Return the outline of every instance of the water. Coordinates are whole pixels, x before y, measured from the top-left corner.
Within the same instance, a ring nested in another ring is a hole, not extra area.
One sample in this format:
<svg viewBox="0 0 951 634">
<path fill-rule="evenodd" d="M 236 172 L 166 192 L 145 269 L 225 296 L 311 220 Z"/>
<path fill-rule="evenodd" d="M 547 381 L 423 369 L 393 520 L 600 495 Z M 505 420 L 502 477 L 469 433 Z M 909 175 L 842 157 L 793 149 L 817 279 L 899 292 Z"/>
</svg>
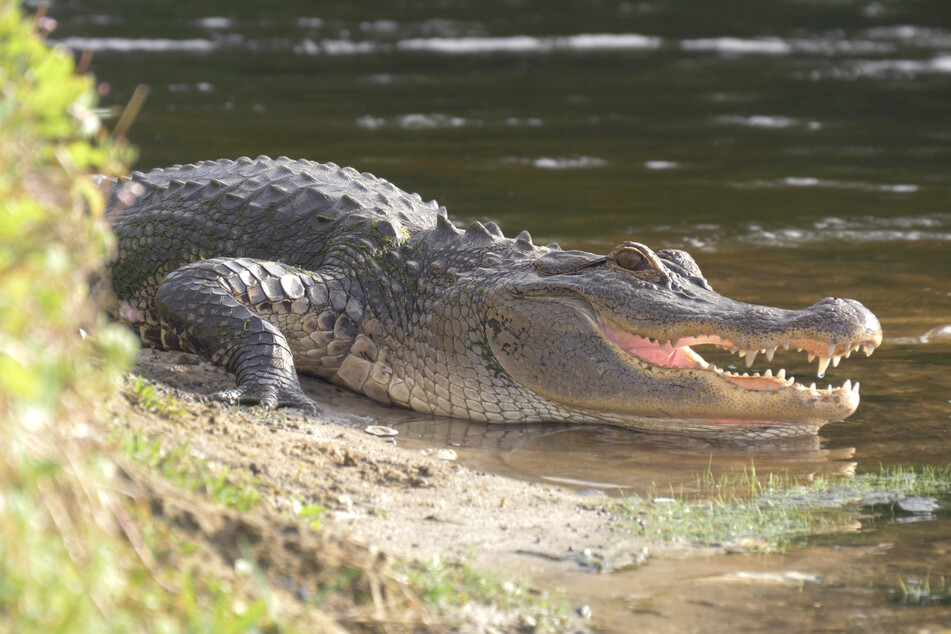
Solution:
<svg viewBox="0 0 951 634">
<path fill-rule="evenodd" d="M 832 294 L 858 298 L 881 318 L 886 341 L 871 359 L 847 359 L 827 380 L 861 380 L 863 403 L 850 421 L 827 426 L 818 439 L 726 446 L 679 438 L 650 437 L 618 429 L 537 426 L 500 428 L 388 412 L 408 445 L 454 445 L 465 462 L 513 476 L 584 488 L 637 491 L 686 482 L 709 467 L 716 473 L 745 468 L 798 474 L 876 470 L 879 465 L 942 465 L 951 461 L 951 34 L 951 9 L 944 0 L 909 3 L 867 0 L 704 3 L 673 1 L 568 3 L 490 2 L 286 2 L 264 8 L 251 2 L 162 4 L 77 0 L 52 3 L 61 42 L 96 51 L 92 69 L 111 87 L 106 104 L 123 104 L 139 82 L 152 88 L 131 137 L 141 149 L 140 169 L 208 158 L 281 154 L 354 165 L 446 205 L 457 222 L 496 219 L 510 236 L 527 227 L 538 242 L 603 252 L 624 239 L 691 250 L 716 290 L 741 300 L 797 308 Z M 787 606 L 777 628 L 810 622 L 811 606 L 833 587 L 848 611 L 823 610 L 824 624 L 833 629 L 874 629 L 874 619 L 897 626 L 926 625 L 945 613 L 933 606 L 903 606 L 893 600 L 899 578 L 951 575 L 947 518 L 867 529 L 871 555 L 843 537 L 773 561 L 772 573 L 801 560 L 833 562 L 841 581 L 811 584 Z M 648 628 L 696 625 L 670 606 L 698 591 L 699 566 L 741 572 L 761 562 L 727 558 L 724 562 L 679 566 L 661 562 L 608 583 L 616 588 L 591 598 L 602 612 L 627 615 Z M 707 592 L 708 601 L 739 605 L 746 597 L 772 609 L 792 600 L 785 585 L 746 582 L 744 592 Z M 643 575 L 660 575 L 667 589 L 644 600 Z M 811 373 L 804 361 L 790 356 L 781 362 L 799 377 Z M 700 602 L 689 603 L 697 624 L 711 617 Z M 593 587 L 583 579 L 565 582 L 569 588 Z M 875 550 L 876 540 L 894 547 Z"/>
</svg>

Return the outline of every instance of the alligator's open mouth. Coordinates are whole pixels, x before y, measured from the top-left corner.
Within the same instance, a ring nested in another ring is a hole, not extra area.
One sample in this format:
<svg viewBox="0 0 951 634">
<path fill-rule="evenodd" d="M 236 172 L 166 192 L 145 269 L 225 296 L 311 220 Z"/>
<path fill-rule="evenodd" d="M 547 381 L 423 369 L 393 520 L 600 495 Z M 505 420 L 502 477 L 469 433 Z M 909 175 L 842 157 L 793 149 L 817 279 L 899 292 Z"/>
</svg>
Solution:
<svg viewBox="0 0 951 634">
<path fill-rule="evenodd" d="M 778 341 L 766 347 L 755 349 L 745 349 L 726 338 L 716 335 L 703 335 L 683 337 L 676 340 L 657 340 L 633 334 L 610 320 L 602 320 L 601 329 L 604 337 L 634 357 L 659 368 L 706 371 L 745 390 L 757 392 L 777 392 L 791 389 L 820 398 L 838 398 L 858 402 L 859 383 L 847 379 L 841 386 L 819 389 L 814 382 L 808 386 L 799 383 L 783 369 L 741 374 L 728 371 L 704 360 L 691 346 L 711 344 L 734 353 L 743 358 L 747 367 L 751 367 L 758 354 L 762 354 L 771 362 L 778 348 L 788 349 L 793 348 L 807 353 L 809 361 L 818 360 L 817 378 L 822 378 L 830 364 L 834 367 L 838 366 L 843 357 L 847 358 L 860 349 L 870 356 L 879 343 L 871 340 L 828 342 L 801 338 Z"/>
</svg>

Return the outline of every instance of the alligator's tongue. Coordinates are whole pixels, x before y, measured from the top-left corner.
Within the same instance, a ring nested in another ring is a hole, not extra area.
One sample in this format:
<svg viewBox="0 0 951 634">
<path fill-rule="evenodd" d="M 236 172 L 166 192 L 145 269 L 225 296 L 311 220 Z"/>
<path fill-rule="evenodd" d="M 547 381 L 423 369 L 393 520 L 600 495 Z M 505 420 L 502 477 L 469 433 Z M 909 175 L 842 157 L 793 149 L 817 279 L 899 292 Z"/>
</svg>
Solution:
<svg viewBox="0 0 951 634">
<path fill-rule="evenodd" d="M 699 363 L 702 367 L 706 367 L 706 362 L 687 346 L 673 347 L 669 341 L 662 344 L 653 342 L 648 339 L 619 329 L 606 324 L 605 333 L 610 340 L 629 353 L 648 362 L 661 367 L 684 368 L 693 368 Z"/>
<path fill-rule="evenodd" d="M 690 348 L 673 348 L 669 341 L 661 345 L 653 343 L 646 339 L 635 337 L 641 342 L 635 342 L 631 345 L 622 346 L 627 352 L 656 365 L 663 367 L 686 368 L 694 368 L 696 361 L 696 354 L 690 355 Z"/>
</svg>

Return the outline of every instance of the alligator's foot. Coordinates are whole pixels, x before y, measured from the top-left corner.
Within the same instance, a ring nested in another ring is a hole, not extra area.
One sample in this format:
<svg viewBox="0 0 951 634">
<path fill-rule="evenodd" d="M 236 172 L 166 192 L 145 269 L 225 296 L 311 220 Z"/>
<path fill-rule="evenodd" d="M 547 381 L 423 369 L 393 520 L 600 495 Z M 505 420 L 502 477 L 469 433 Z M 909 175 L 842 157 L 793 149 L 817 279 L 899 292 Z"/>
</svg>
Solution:
<svg viewBox="0 0 951 634">
<path fill-rule="evenodd" d="M 209 396 L 210 399 L 231 404 L 260 405 L 266 409 L 285 407 L 297 408 L 311 414 L 319 414 L 321 410 L 317 403 L 304 394 L 300 386 L 280 386 L 253 384 L 246 384 L 230 390 L 220 391 Z"/>
<path fill-rule="evenodd" d="M 279 407 L 295 407 L 314 414 L 320 411 L 316 403 L 304 394 L 300 386 L 291 349 L 287 339 L 277 327 L 256 311 L 261 307 L 254 304 L 247 291 L 238 294 L 227 282 L 231 277 L 239 279 L 242 289 L 248 286 L 235 270 L 243 272 L 261 296 L 257 304 L 270 306 L 271 302 L 261 289 L 262 279 L 280 286 L 280 280 L 267 269 L 251 261 L 212 259 L 185 266 L 169 274 L 156 293 L 155 306 L 164 332 L 163 339 L 175 340 L 182 348 L 195 352 L 235 377 L 238 387 L 211 395 L 211 399 L 229 403 L 258 404 L 268 409 Z"/>
</svg>

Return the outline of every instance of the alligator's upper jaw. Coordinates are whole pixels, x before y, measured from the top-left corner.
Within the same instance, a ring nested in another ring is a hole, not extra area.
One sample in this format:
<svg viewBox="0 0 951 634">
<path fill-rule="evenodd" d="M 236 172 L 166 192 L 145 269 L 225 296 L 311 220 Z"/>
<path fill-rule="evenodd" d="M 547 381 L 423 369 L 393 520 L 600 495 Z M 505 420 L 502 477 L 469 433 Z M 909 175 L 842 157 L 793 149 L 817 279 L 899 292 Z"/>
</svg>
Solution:
<svg viewBox="0 0 951 634">
<path fill-rule="evenodd" d="M 665 373 L 690 373 L 703 378 L 724 395 L 724 400 L 734 400 L 738 405 L 737 412 L 730 416 L 712 415 L 709 420 L 716 422 L 827 422 L 845 418 L 854 412 L 859 402 L 859 383 L 847 380 L 837 388 L 818 389 L 814 383 L 807 387 L 786 376 L 785 369 L 749 374 L 728 372 L 706 361 L 689 346 L 712 344 L 741 355 L 749 368 L 758 354 L 764 354 L 769 362 L 778 348 L 795 348 L 808 354 L 810 362 L 818 358 L 818 378 L 822 377 L 830 364 L 837 367 L 843 358 L 860 349 L 870 356 L 881 341 L 881 331 L 876 322 L 872 327 L 860 329 L 831 341 L 805 338 L 800 334 L 774 339 L 759 349 L 744 349 L 726 337 L 714 334 L 682 337 L 676 340 L 656 340 L 633 333 L 608 319 L 601 322 L 602 335 L 627 353 Z M 748 410 L 743 412 L 743 403 L 748 404 Z"/>
</svg>

